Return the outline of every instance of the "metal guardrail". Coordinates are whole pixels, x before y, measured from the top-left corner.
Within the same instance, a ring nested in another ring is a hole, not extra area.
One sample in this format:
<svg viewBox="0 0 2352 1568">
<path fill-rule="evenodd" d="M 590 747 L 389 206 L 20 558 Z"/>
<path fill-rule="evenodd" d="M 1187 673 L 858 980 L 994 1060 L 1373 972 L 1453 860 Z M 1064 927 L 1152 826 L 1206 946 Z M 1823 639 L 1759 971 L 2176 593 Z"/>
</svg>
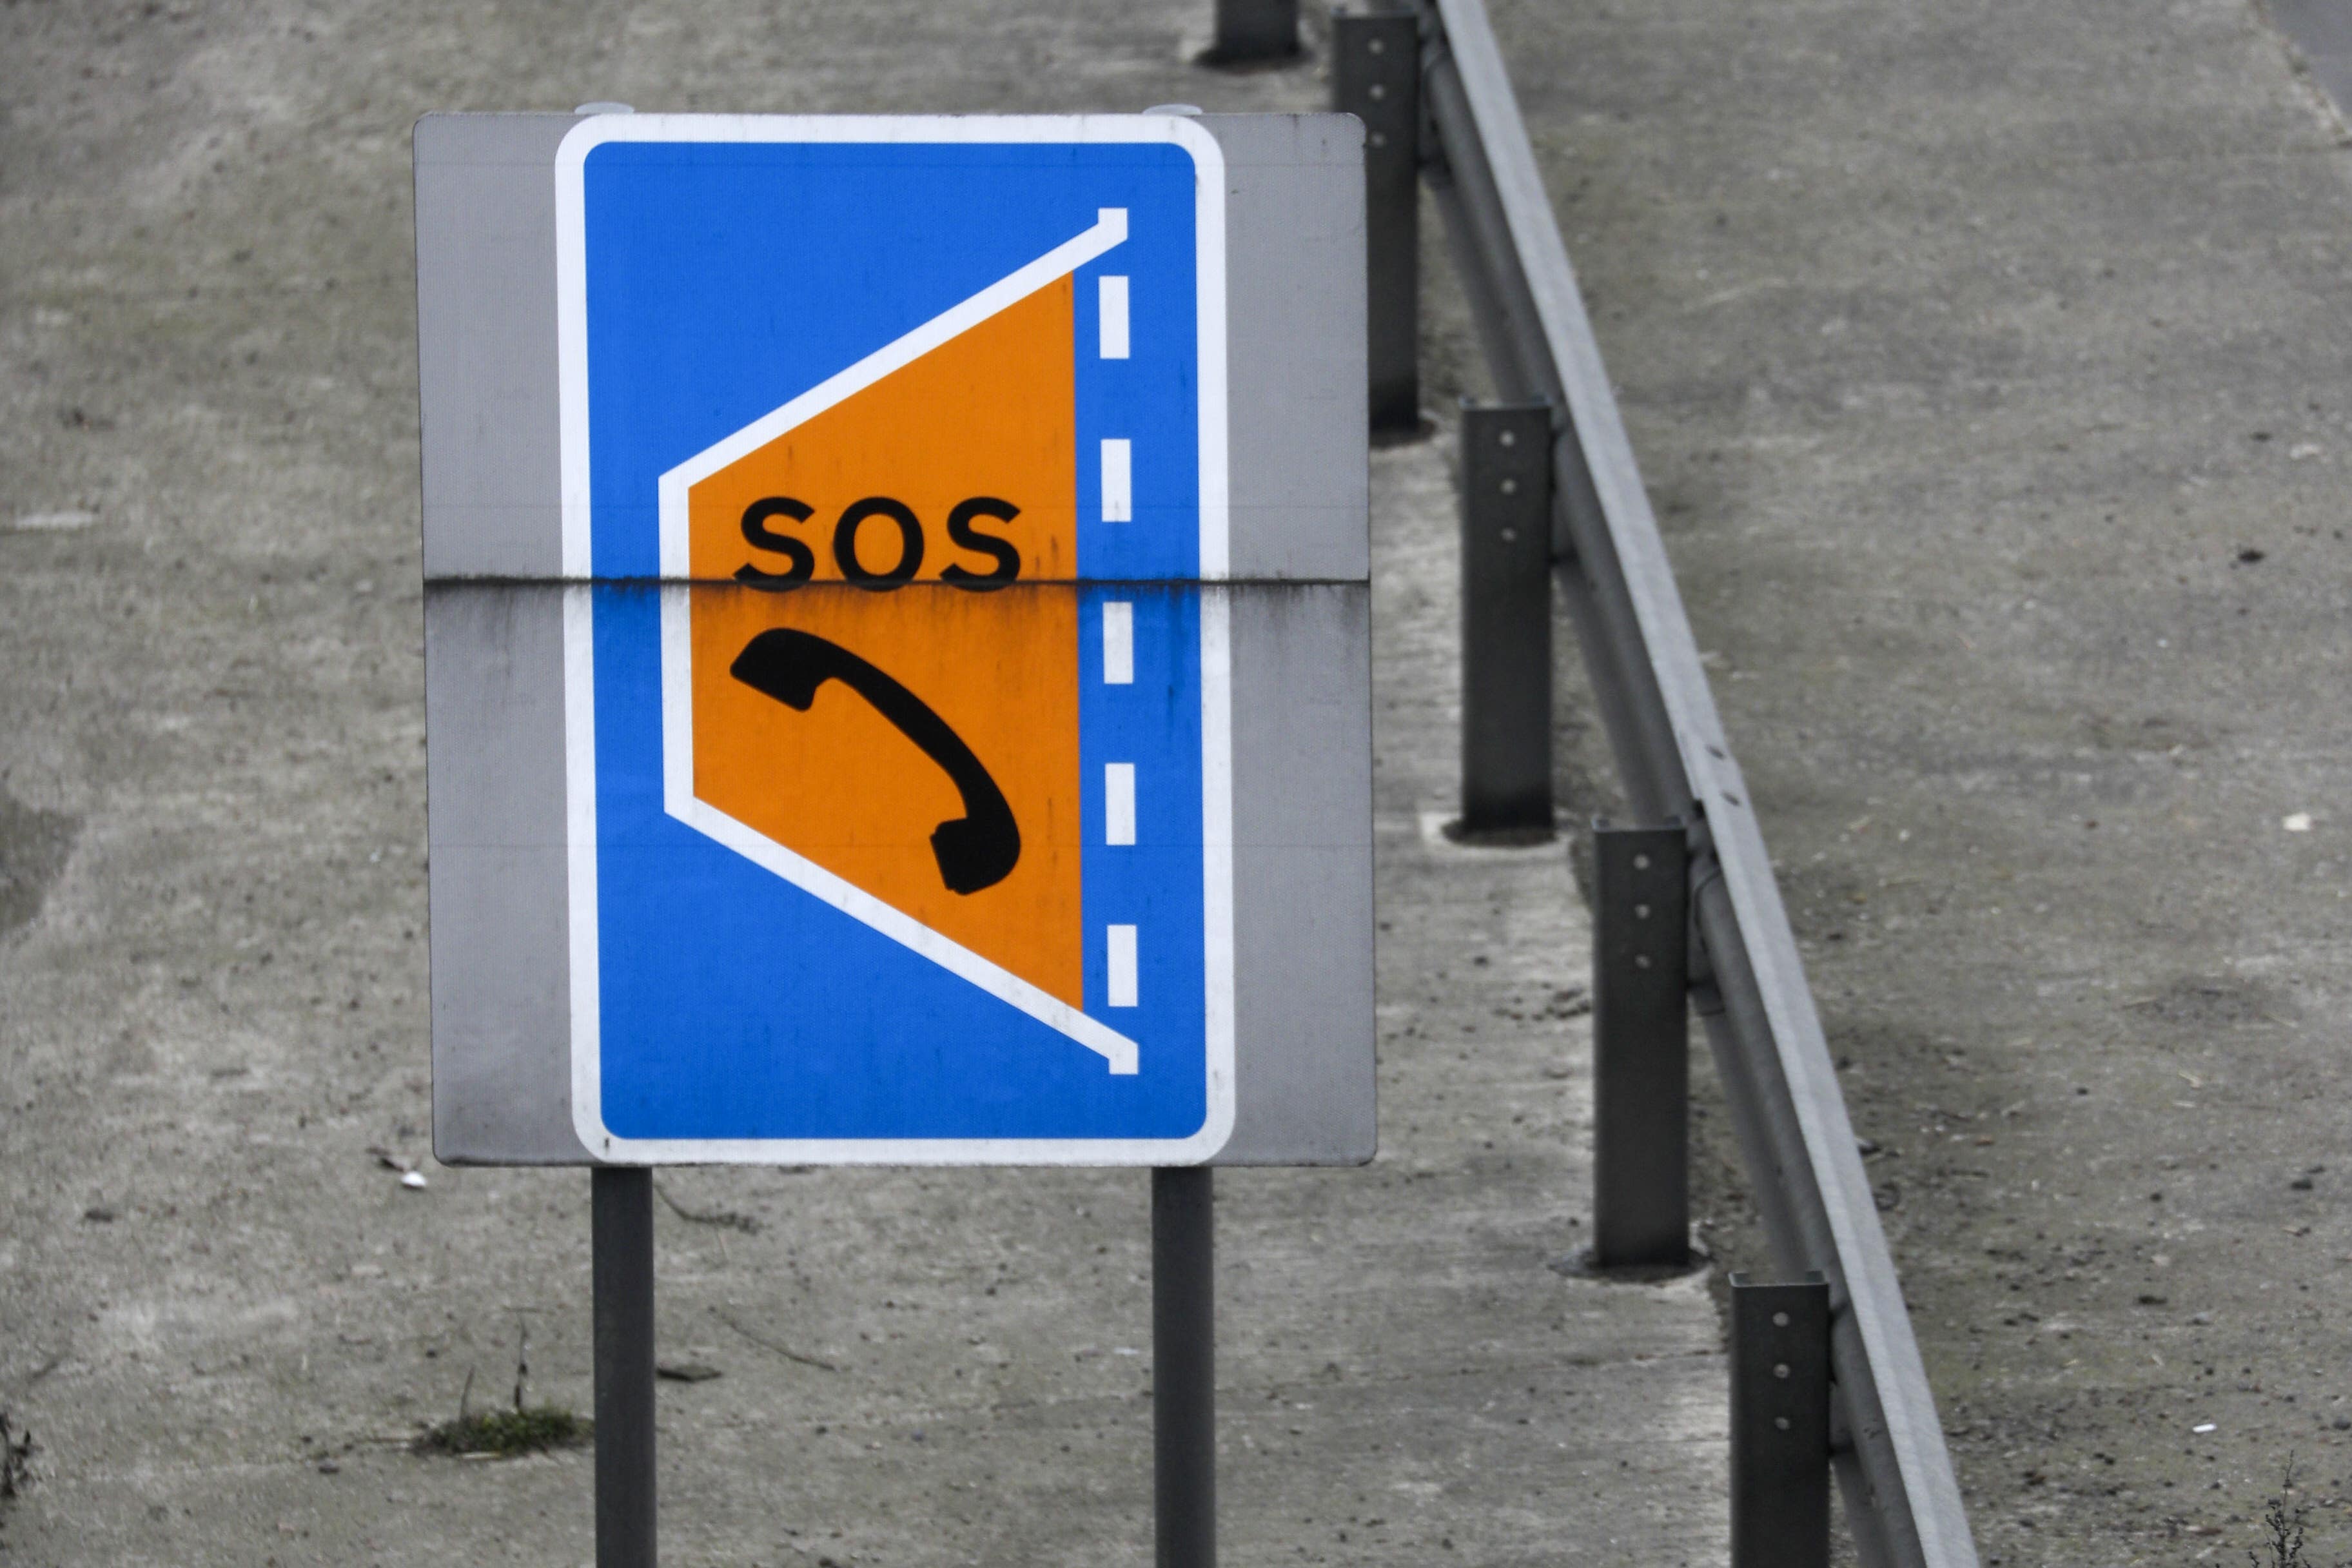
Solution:
<svg viewBox="0 0 2352 1568">
<path fill-rule="evenodd" d="M 1829 1283 L 1833 1468 L 1859 1557 L 1874 1568 L 1975 1568 L 1977 1554 L 1905 1303 L 1749 794 L 1726 740 L 1675 580 L 1483 0 L 1422 0 L 1419 11 L 1340 18 L 1332 70 L 1341 106 L 1365 117 L 1371 195 L 1373 417 L 1415 408 L 1412 309 L 1381 318 L 1383 268 L 1412 287 L 1411 212 L 1378 211 L 1384 167 L 1409 157 L 1434 192 L 1499 397 L 1551 410 L 1550 566 L 1554 588 L 1569 608 L 1630 805 L 1648 822 L 1688 825 L 1691 999 L 1703 1016 L 1777 1266 L 1795 1279 L 1816 1270 Z"/>
</svg>

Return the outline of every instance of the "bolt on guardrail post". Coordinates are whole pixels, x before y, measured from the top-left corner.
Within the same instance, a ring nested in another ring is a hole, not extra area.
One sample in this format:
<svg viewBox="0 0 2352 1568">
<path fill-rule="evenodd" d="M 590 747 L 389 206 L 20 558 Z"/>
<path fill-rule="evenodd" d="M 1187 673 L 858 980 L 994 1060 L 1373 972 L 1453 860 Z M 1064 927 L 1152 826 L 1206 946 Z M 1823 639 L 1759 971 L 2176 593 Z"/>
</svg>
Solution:
<svg viewBox="0 0 2352 1568">
<path fill-rule="evenodd" d="M 1595 1265 L 1684 1265 L 1688 1259 L 1687 1130 L 1688 1073 L 1688 847 L 1684 826 L 1622 827 L 1597 819 L 1594 825 L 1594 1221 L 1592 1256 Z"/>
<path fill-rule="evenodd" d="M 1733 1318 L 1730 1375 L 1730 1568 L 1825 1568 L 1829 1562 L 1831 1373 L 1828 1285 L 1817 1270 L 1801 1283 L 1762 1284 L 1737 1273 L 1730 1277 Z"/>
<path fill-rule="evenodd" d="M 1553 830 L 1551 763 L 1552 616 L 1549 545 L 1551 499 L 1550 412 L 1545 404 L 1481 406 L 1465 404 L 1461 431 L 1463 748 L 1462 814 L 1457 831 L 1470 837 L 1500 835 L 1549 837 Z"/>
<path fill-rule="evenodd" d="M 1420 20 L 1414 14 L 1334 14 L 1331 48 L 1334 110 L 1358 116 L 1366 125 L 1368 362 L 1370 427 L 1376 435 L 1412 434 L 1421 428 L 1417 364 L 1419 250 Z"/>
<path fill-rule="evenodd" d="M 1301 52 L 1297 0 L 1215 0 L 1215 37 L 1204 62 L 1214 65 L 1234 65 L 1294 58 Z"/>
</svg>

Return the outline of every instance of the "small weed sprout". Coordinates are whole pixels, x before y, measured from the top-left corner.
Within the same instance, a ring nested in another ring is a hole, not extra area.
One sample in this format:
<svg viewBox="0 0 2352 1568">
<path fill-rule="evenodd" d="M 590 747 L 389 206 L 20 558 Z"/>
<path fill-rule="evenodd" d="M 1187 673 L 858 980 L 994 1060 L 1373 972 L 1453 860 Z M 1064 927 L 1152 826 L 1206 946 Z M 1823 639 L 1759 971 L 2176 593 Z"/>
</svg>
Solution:
<svg viewBox="0 0 2352 1568">
<path fill-rule="evenodd" d="M 2279 1492 L 2271 1499 L 2263 1518 L 2267 1537 L 2268 1556 L 2250 1548 L 2247 1553 L 2250 1568 L 2315 1568 L 2305 1552 L 2305 1529 L 2309 1512 L 2308 1504 L 2294 1497 L 2295 1487 L 2294 1458 L 2289 1454 Z M 2341 1563 L 2337 1568 L 2352 1568 Z"/>
<path fill-rule="evenodd" d="M 588 1438 L 593 1424 L 571 1411 L 549 1405 L 520 1410 L 495 1410 L 446 1422 L 427 1431 L 416 1443 L 417 1452 L 456 1455 L 481 1454 L 507 1458 L 553 1448 L 577 1446 Z"/>
<path fill-rule="evenodd" d="M 547 1449 L 577 1446 L 590 1438 L 593 1424 L 567 1408 L 545 1404 L 534 1406 L 527 1405 L 528 1353 L 528 1321 L 518 1312 L 518 1350 L 511 1408 L 474 1415 L 468 1406 L 476 1373 L 469 1367 L 456 1417 L 426 1430 L 415 1443 L 415 1452 L 509 1458 Z"/>
</svg>

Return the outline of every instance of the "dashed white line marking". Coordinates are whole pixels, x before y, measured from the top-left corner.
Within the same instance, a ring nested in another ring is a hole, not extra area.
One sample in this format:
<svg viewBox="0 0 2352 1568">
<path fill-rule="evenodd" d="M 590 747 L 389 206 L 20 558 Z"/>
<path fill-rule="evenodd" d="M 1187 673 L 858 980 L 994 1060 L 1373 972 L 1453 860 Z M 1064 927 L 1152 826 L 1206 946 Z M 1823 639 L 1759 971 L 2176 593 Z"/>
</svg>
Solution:
<svg viewBox="0 0 2352 1568">
<path fill-rule="evenodd" d="M 1129 356 L 1129 277 L 1105 275 L 1098 278 L 1099 358 L 1106 360 L 1127 360 Z"/>
<path fill-rule="evenodd" d="M 1102 521 L 1124 522 L 1132 521 L 1131 442 L 1126 438 L 1106 438 L 1100 442 L 1101 504 Z"/>
<path fill-rule="evenodd" d="M 1136 842 L 1135 764 L 1129 763 L 1110 763 L 1105 766 L 1105 802 L 1106 844 L 1111 846 L 1133 846 Z"/>
<path fill-rule="evenodd" d="M 1108 927 L 1108 1005 L 1111 1007 L 1133 1007 L 1138 1005 L 1138 985 L 1137 926 L 1130 924 L 1114 924 Z"/>
<path fill-rule="evenodd" d="M 1133 684 L 1133 605 L 1126 601 L 1108 601 L 1102 605 L 1103 679 L 1108 686 Z"/>
</svg>

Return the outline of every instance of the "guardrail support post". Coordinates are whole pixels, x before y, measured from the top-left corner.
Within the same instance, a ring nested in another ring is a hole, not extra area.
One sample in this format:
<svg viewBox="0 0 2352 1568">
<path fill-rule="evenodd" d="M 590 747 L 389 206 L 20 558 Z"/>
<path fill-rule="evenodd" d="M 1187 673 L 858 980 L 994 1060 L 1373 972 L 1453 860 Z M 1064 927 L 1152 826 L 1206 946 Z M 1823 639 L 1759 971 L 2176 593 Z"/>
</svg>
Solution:
<svg viewBox="0 0 2352 1568">
<path fill-rule="evenodd" d="M 1736 1273 L 1730 1279 L 1733 1321 L 1730 1367 L 1730 1568 L 1826 1568 L 1830 1559 L 1829 1512 L 1831 1383 L 1828 1284 L 1814 1271 L 1801 1283 L 1761 1284 Z"/>
<path fill-rule="evenodd" d="M 1593 1012 L 1595 1131 L 1593 1262 L 1600 1266 L 1681 1266 L 1688 1260 L 1687 1131 L 1688 1075 L 1688 847 L 1684 826 L 1626 827 L 1594 822 L 1594 951 Z"/>
<path fill-rule="evenodd" d="M 1552 684 L 1552 611 L 1549 565 L 1551 441 L 1549 409 L 1543 404 L 1478 406 L 1464 405 L 1461 432 L 1463 759 L 1462 815 L 1457 831 L 1469 838 L 1502 835 L 1549 837 L 1554 829 L 1551 764 Z"/>
<path fill-rule="evenodd" d="M 1232 65 L 1294 58 L 1300 53 L 1297 0 L 1215 0 L 1215 37 L 1206 58 L 1206 64 Z"/>
<path fill-rule="evenodd" d="M 1419 247 L 1420 19 L 1410 13 L 1335 14 L 1332 18 L 1332 108 L 1359 117 L 1366 125 L 1368 362 L 1370 429 L 1377 435 L 1411 435 L 1420 429 L 1420 392 L 1417 369 Z"/>
</svg>

